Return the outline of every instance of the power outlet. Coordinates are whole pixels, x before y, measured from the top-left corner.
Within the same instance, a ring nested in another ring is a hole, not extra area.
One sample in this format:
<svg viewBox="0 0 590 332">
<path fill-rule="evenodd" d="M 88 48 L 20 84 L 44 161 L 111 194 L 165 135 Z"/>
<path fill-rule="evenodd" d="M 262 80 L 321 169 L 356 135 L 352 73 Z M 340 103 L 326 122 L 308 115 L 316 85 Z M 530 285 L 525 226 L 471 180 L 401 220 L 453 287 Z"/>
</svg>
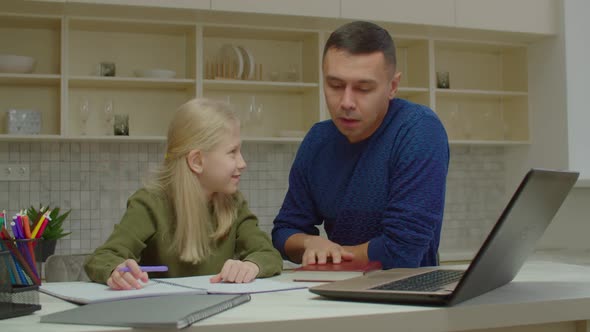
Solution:
<svg viewBox="0 0 590 332">
<path fill-rule="evenodd" d="M 14 164 L 2 163 L 0 166 L 0 181 L 28 181 L 30 178 L 30 168 L 28 164 Z"/>
</svg>

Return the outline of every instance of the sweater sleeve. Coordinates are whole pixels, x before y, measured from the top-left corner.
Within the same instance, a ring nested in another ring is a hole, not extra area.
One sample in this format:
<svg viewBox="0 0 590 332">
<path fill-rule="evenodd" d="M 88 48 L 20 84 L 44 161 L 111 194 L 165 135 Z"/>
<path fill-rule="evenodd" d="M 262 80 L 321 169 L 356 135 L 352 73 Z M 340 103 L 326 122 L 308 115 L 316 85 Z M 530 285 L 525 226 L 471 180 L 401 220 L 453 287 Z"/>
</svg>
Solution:
<svg viewBox="0 0 590 332">
<path fill-rule="evenodd" d="M 156 232 L 156 215 L 153 208 L 155 200 L 148 195 L 144 190 L 140 190 L 128 199 L 126 211 L 119 224 L 115 225 L 114 230 L 104 244 L 96 249 L 93 254 L 88 257 L 85 263 L 84 267 L 87 274 L 92 281 L 102 283 L 106 283 L 115 267 L 127 259 L 140 260 L 141 253 L 146 246 L 146 241 Z"/>
<path fill-rule="evenodd" d="M 317 123 L 309 132 L 299 148 L 295 159 L 289 173 L 289 187 L 283 203 L 280 210 L 273 223 L 272 236 L 273 246 L 278 249 L 284 259 L 289 259 L 284 249 L 285 243 L 290 236 L 299 233 L 303 233 L 313 235 L 320 235 L 319 229 L 315 226 L 321 225 L 322 220 L 315 208 L 311 191 L 307 182 L 306 167 L 310 163 L 309 158 L 314 154 L 317 139 L 313 128 L 317 128 Z"/>
<path fill-rule="evenodd" d="M 248 207 L 247 201 L 240 196 L 238 199 L 238 208 L 236 238 L 236 255 L 240 260 L 252 262 L 259 266 L 259 273 L 257 277 L 268 277 L 281 273 L 283 264 L 282 259 L 278 251 L 273 247 L 269 236 L 258 227 L 258 220 Z"/>
<path fill-rule="evenodd" d="M 432 244 L 442 225 L 446 180 L 449 158 L 448 140 L 444 128 L 435 115 L 419 117 L 416 121 L 408 124 L 403 133 L 403 140 L 391 154 L 390 165 L 391 172 L 389 178 L 390 188 L 394 188 L 390 193 L 387 206 L 382 221 L 382 234 L 370 240 L 368 250 L 369 260 L 379 260 L 386 269 L 397 267 L 418 267 Z"/>
</svg>

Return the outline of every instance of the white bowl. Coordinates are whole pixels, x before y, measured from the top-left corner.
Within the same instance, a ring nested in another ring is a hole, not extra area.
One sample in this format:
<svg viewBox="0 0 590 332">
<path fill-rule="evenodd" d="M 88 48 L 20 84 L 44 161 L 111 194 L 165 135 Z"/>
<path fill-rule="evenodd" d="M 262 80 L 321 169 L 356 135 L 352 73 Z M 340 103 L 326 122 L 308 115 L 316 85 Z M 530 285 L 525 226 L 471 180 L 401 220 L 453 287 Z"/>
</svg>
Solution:
<svg viewBox="0 0 590 332">
<path fill-rule="evenodd" d="M 138 77 L 153 78 L 174 78 L 176 74 L 176 72 L 171 70 L 161 69 L 147 69 L 143 70 L 136 70 L 134 74 Z"/>
<path fill-rule="evenodd" d="M 35 59 L 31 57 L 27 56 L 12 55 L 0 54 L 0 73 L 30 73 L 33 71 L 35 64 Z"/>
</svg>

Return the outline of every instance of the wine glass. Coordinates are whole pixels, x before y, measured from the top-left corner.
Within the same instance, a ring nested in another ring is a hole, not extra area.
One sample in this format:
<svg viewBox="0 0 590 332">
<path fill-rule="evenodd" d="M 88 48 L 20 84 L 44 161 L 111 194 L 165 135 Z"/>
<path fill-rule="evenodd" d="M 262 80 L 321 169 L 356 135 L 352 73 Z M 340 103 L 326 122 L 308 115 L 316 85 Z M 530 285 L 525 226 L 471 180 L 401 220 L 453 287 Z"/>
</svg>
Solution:
<svg viewBox="0 0 590 332">
<path fill-rule="evenodd" d="M 255 123 L 257 122 L 257 116 L 256 118 L 257 112 L 256 102 L 256 98 L 253 94 L 253 96 L 251 96 L 251 101 L 248 108 L 248 113 L 246 117 L 246 121 L 248 122 Z"/>
<path fill-rule="evenodd" d="M 111 135 L 112 133 L 114 113 L 113 105 L 113 101 L 111 100 L 106 100 L 104 106 L 104 110 L 103 108 L 105 118 L 106 126 L 106 132 L 105 130 L 106 135 Z"/>
<path fill-rule="evenodd" d="M 255 116 L 255 120 L 257 123 L 261 123 L 262 122 L 263 110 L 263 104 L 261 103 L 259 103 L 256 108 Z"/>
<path fill-rule="evenodd" d="M 88 134 L 87 131 L 87 124 L 90 116 L 90 112 L 89 103 L 87 99 L 85 99 L 80 103 L 79 114 L 81 125 L 80 130 L 80 134 L 84 136 Z"/>
<path fill-rule="evenodd" d="M 256 101 L 256 97 L 253 95 L 251 98 L 251 102 L 249 106 L 248 117 L 248 121 L 252 122 L 253 124 L 257 124 L 261 123 L 262 119 L 263 111 L 263 104 L 261 103 L 257 104 Z"/>
<path fill-rule="evenodd" d="M 450 112 L 449 117 L 449 129 L 451 137 L 460 139 L 461 138 L 461 134 L 460 121 L 461 121 L 459 111 L 457 106 L 456 104 Z"/>
<path fill-rule="evenodd" d="M 461 116 L 463 124 L 462 126 L 463 128 L 463 138 L 467 140 L 468 140 L 472 139 L 473 133 L 473 124 L 472 115 L 469 109 L 464 108 L 459 106 L 457 106 L 458 111 Z"/>
</svg>

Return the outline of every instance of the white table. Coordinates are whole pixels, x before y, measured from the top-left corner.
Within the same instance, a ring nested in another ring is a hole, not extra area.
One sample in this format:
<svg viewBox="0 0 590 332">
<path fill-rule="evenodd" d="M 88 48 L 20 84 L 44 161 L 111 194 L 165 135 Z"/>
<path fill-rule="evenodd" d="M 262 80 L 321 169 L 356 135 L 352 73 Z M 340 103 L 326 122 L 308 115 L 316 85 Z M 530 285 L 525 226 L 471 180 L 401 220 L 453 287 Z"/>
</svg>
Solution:
<svg viewBox="0 0 590 332">
<path fill-rule="evenodd" d="M 251 301 L 197 323 L 187 329 L 197 331 L 278 331 L 283 332 L 342 331 L 467 331 L 514 327 L 503 331 L 563 331 L 590 332 L 590 325 L 585 321 L 590 320 L 590 267 L 538 261 L 527 262 L 513 282 L 505 286 L 453 307 L 444 308 L 336 301 L 323 299 L 305 290 L 295 290 L 271 293 L 253 294 Z M 41 294 L 42 310 L 31 315 L 0 321 L 0 330 L 9 332 L 80 331 L 119 331 L 130 330 L 123 328 L 74 325 L 42 324 L 38 320 L 41 315 L 72 308 L 72 304 Z M 288 272 L 276 278 L 282 280 L 289 280 L 294 276 Z"/>
</svg>

